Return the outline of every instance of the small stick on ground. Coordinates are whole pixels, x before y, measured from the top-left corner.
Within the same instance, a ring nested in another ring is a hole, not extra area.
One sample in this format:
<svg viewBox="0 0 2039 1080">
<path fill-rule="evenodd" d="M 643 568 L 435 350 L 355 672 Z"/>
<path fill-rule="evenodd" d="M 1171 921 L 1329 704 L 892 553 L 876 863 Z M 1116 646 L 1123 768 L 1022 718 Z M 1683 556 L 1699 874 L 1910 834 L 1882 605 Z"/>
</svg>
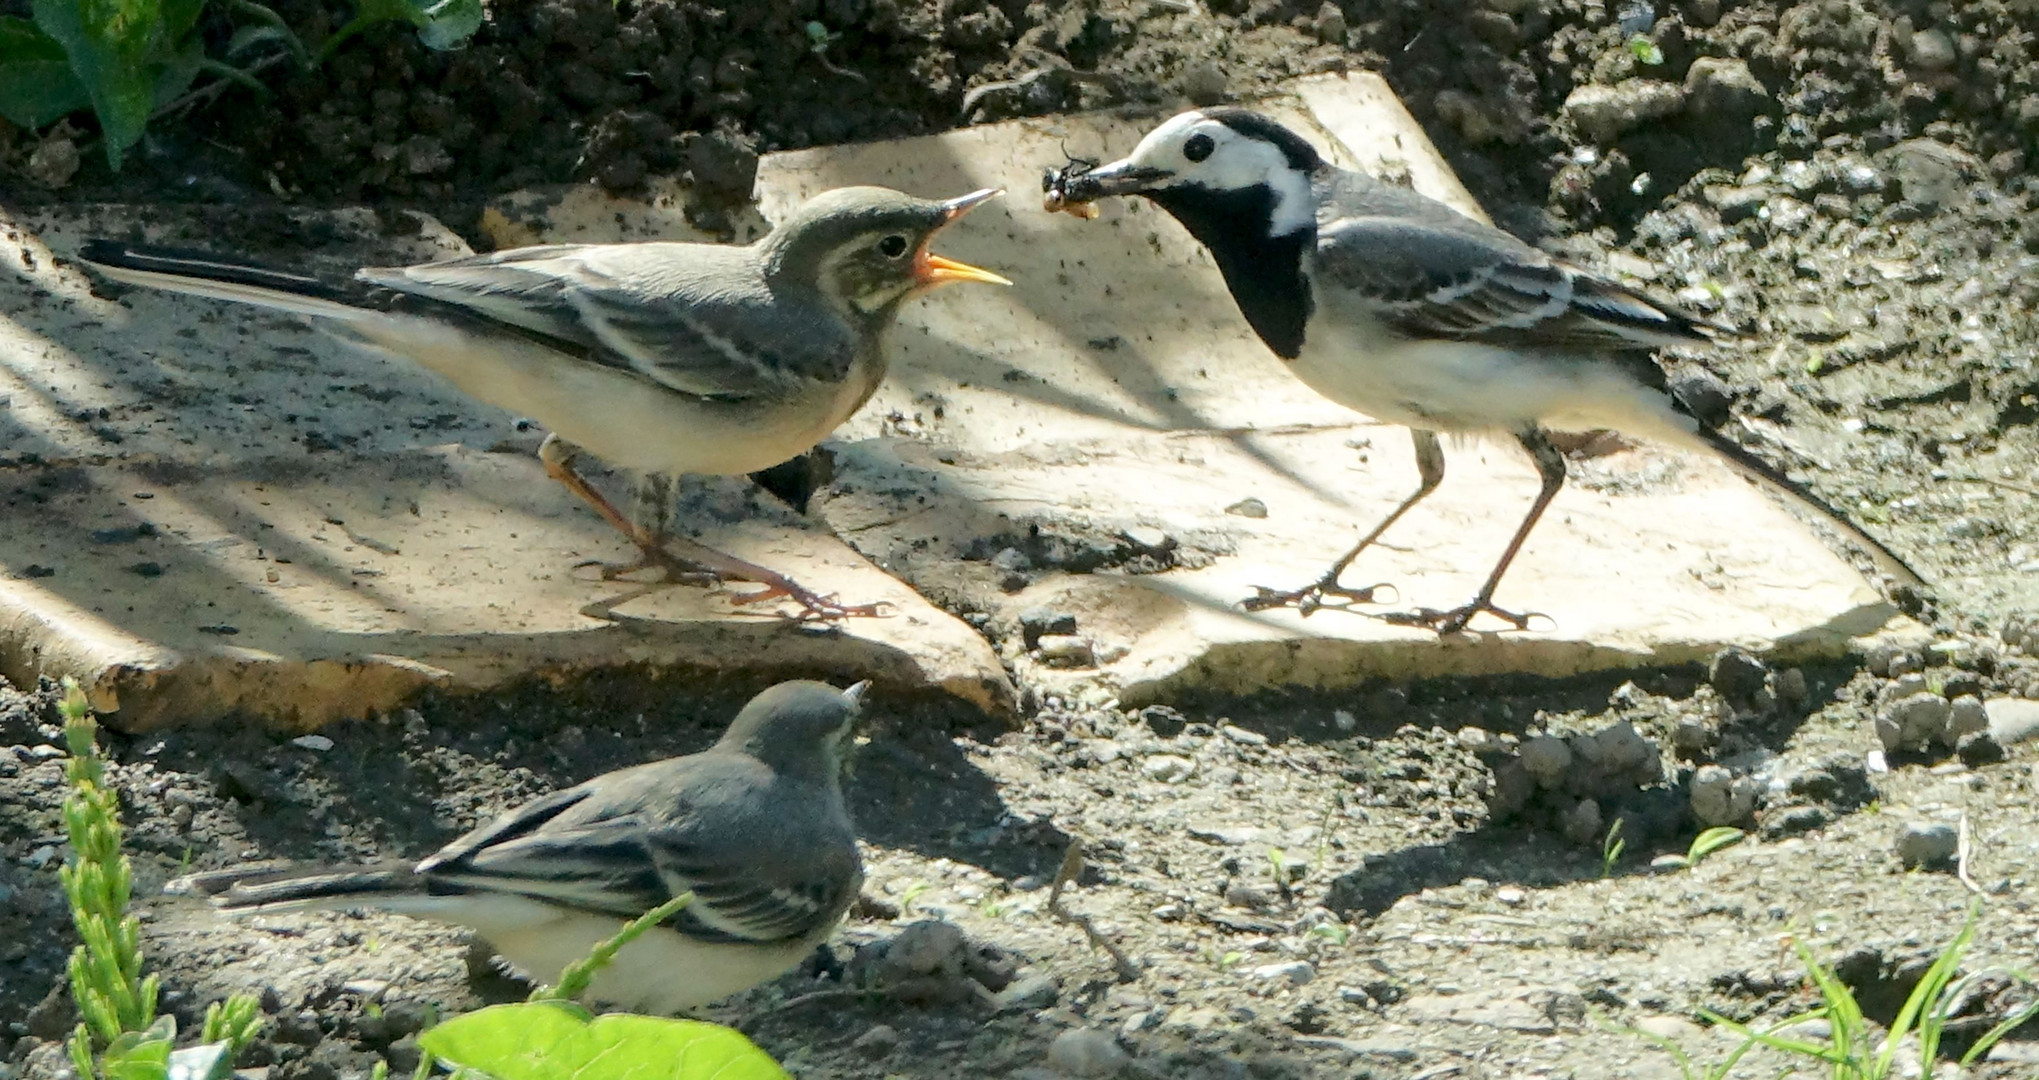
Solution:
<svg viewBox="0 0 2039 1080">
<path fill-rule="evenodd" d="M 1070 911 L 1062 905 L 1061 896 L 1064 887 L 1079 876 L 1085 865 L 1080 843 L 1072 839 L 1050 891 L 1047 907 L 1050 914 L 1063 923 L 1075 925 L 1082 929 L 1091 945 L 1107 953 L 1112 959 L 1121 982 L 1135 981 L 1140 973 L 1139 967 L 1125 952 L 1099 932 L 1089 916 Z"/>
<path fill-rule="evenodd" d="M 1970 859 L 1973 852 L 1973 836 L 1968 815 L 1964 812 L 1958 823 L 1957 856 L 1957 878 L 1962 885 L 1977 895 L 1981 895 L 1983 891 L 1970 875 Z"/>
</svg>

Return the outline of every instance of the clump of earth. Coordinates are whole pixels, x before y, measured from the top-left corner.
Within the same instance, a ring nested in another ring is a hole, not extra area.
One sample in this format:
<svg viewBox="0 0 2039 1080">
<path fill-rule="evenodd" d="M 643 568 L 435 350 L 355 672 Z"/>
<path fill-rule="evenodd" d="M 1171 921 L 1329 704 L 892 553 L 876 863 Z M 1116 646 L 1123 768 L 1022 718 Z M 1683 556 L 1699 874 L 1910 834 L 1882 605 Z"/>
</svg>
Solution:
<svg viewBox="0 0 2039 1080">
<path fill-rule="evenodd" d="M 2001 964 L 2039 972 L 2038 750 L 1997 721 L 2039 713 L 2039 243 L 2038 7 L 2019 3 L 1405 2 L 834 0 L 749 4 L 548 0 L 500 6 L 466 50 L 433 54 L 402 28 L 364 34 L 315 76 L 270 69 L 271 98 L 235 92 L 153 130 L 117 178 L 90 157 L 63 188 L 36 185 L 31 135 L 0 138 L 0 188 L 14 200 L 193 200 L 229 206 L 221 228 L 259 234 L 290 204 L 421 207 L 469 233 L 486 201 L 516 188 L 578 180 L 628 193 L 655 176 L 683 175 L 703 194 L 743 198 L 758 153 L 1078 109 L 1245 100 L 1303 72 L 1381 71 L 1497 221 L 1547 248 L 1674 297 L 1741 331 L 1715 353 L 1670 361 L 1717 375 L 1709 401 L 1737 432 L 1907 556 L 1936 586 L 1924 640 L 1801 668 L 1730 655 L 1703 666 L 1572 679 L 1449 680 L 1144 708 L 1035 694 L 1021 730 L 988 730 L 934 705 L 892 707 L 870 736 L 852 788 L 871 866 L 867 895 L 832 954 L 709 1014 L 743 1027 L 803 1078 L 908 1075 L 1246 1077 L 1665 1074 L 1666 1058 L 1601 1023 L 1642 1027 L 1716 1061 L 1729 1045 L 1691 1021 L 1699 1009 L 1772 1020 L 1813 1004 L 1788 941 L 1805 940 L 1886 1023 L 1932 953 L 1980 905 L 1970 970 Z M 340 914 L 233 924 L 151 894 L 176 871 L 272 857 L 325 861 L 420 856 L 496 811 L 610 768 L 703 746 L 755 685 L 671 675 L 442 701 L 323 731 L 323 747 L 232 724 L 107 740 L 136 863 L 147 950 L 184 1025 L 227 992 L 257 992 L 271 1023 L 244 1063 L 277 1080 L 363 1075 L 377 1058 L 408 1069 L 426 1018 L 521 992 L 456 933 L 390 917 Z M 73 1013 L 60 987 L 71 936 L 58 887 L 62 755 L 48 686 L 0 690 L 0 1076 L 59 1076 Z M 930 917 L 964 931 L 938 993 L 857 982 Z M 1088 865 L 1061 897 L 1138 967 L 1132 977 L 1048 907 L 1049 886 L 1071 842 Z M 1965 999 L 1953 1041 L 1972 1038 L 2024 999 L 2000 978 Z M 349 17 L 350 5 L 286 0 L 276 10 L 314 40 Z M 1704 824 L 1743 827 L 1753 838 L 1686 867 L 1672 861 Z M 1977 1076 L 2031 1076 L 2030 1060 L 1981 1065 Z"/>
</svg>

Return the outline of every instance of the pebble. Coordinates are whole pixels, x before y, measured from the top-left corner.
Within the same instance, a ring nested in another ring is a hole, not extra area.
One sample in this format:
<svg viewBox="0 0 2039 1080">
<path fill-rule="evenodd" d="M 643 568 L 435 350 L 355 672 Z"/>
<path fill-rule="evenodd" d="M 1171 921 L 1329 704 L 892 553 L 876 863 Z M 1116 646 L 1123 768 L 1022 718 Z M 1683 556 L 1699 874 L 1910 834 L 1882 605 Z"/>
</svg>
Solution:
<svg viewBox="0 0 2039 1080">
<path fill-rule="evenodd" d="M 1759 788 L 1753 778 L 1737 778 L 1728 768 L 1710 764 L 1701 767 L 1695 772 L 1690 783 L 1690 802 L 1694 815 L 1702 825 L 1707 827 L 1741 825 L 1747 822 L 1753 814 Z"/>
<path fill-rule="evenodd" d="M 1989 716 L 1982 700 L 1974 694 L 1963 694 L 1952 699 L 1950 703 L 1950 713 L 1947 725 L 1947 737 L 1957 743 L 1962 737 L 1987 730 L 1989 726 Z"/>
<path fill-rule="evenodd" d="M 1263 519 L 1267 517 L 1269 512 L 1265 503 L 1257 498 L 1247 498 L 1234 503 L 1224 508 L 1224 512 L 1231 515 L 1257 519 Z"/>
<path fill-rule="evenodd" d="M 1122 531 L 1121 536 L 1134 548 L 1144 553 L 1155 554 L 1167 552 L 1176 546 L 1174 540 L 1162 529 L 1143 526 L 1133 526 Z"/>
<path fill-rule="evenodd" d="M 1928 29 L 1915 32 L 1912 36 L 1909 51 L 1911 63 L 1923 70 L 1935 72 L 1944 70 L 1952 66 L 1958 56 L 1954 43 L 1945 32 L 1937 29 Z"/>
<path fill-rule="evenodd" d="M 1887 752 L 1924 748 L 1929 742 L 1945 740 L 1952 707 L 1946 699 L 1928 691 L 1914 694 L 1895 700 L 1878 712 L 1875 723 L 1878 739 Z"/>
<path fill-rule="evenodd" d="M 1622 134 L 1649 122 L 1674 115 L 1684 109 L 1686 96 L 1682 86 L 1661 80 L 1632 79 L 1613 86 L 1589 83 L 1575 88 L 1564 101 L 1564 113 L 1584 136 L 1596 144 L 1605 145 L 1613 142 Z"/>
<path fill-rule="evenodd" d="M 1334 728 L 1342 733 L 1349 733 L 1356 728 L 1358 721 L 1356 715 L 1347 710 L 1339 709 L 1333 711 L 1332 718 Z"/>
<path fill-rule="evenodd" d="M 998 1010 L 1030 1011 L 1049 1007 L 1055 1004 L 1059 998 L 1059 987 L 1054 977 L 1044 974 L 1032 974 L 1017 979 L 995 995 L 994 1004 Z"/>
<path fill-rule="evenodd" d="M 1220 733 L 1228 740 L 1242 745 L 1259 746 L 1267 746 L 1269 741 L 1266 735 L 1229 724 L 1224 724 L 1220 729 Z"/>
<path fill-rule="evenodd" d="M 1216 63 L 1207 60 L 1190 64 L 1183 71 L 1178 80 L 1178 87 L 1183 95 L 1199 106 L 1215 105 L 1223 101 L 1227 95 L 1227 79 L 1223 70 Z"/>
<path fill-rule="evenodd" d="M 1350 1004 L 1362 1006 L 1370 1004 L 1371 998 L 1367 991 L 1362 988 L 1349 986 L 1339 986 L 1336 992 L 1340 1000 Z"/>
<path fill-rule="evenodd" d="M 1572 762 L 1572 752 L 1563 739 L 1543 734 L 1524 741 L 1519 751 L 1521 760 L 1525 768 L 1541 787 L 1552 788 L 1561 783 Z"/>
<path fill-rule="evenodd" d="M 1042 660 L 1051 665 L 1061 667 L 1085 667 L 1095 664 L 1095 654 L 1091 643 L 1084 638 L 1073 635 L 1052 634 L 1039 637 L 1037 648 Z"/>
<path fill-rule="evenodd" d="M 47 743 L 27 747 L 26 751 L 29 756 L 38 760 L 49 760 L 63 757 L 67 754 L 63 748 Z"/>
<path fill-rule="evenodd" d="M 1954 826 L 1941 823 L 1909 823 L 1900 828 L 1895 841 L 1895 851 L 1901 865 L 1910 869 L 1951 867 L 1958 851 L 1958 834 Z"/>
<path fill-rule="evenodd" d="M 1307 961 L 1297 960 L 1287 962 L 1262 965 L 1253 969 L 1252 974 L 1255 979 L 1264 981 L 1285 980 L 1294 985 L 1304 985 L 1313 980 L 1315 975 L 1314 966 Z"/>
<path fill-rule="evenodd" d="M 39 870 L 44 869 L 57 859 L 58 855 L 57 847 L 51 845 L 44 845 L 35 849 L 22 859 L 23 864 L 32 869 Z"/>
<path fill-rule="evenodd" d="M 1074 1028 L 1057 1035 L 1048 1048 L 1047 1059 L 1049 1065 L 1068 1075 L 1081 1078 L 1102 1078 L 1116 1076 L 1131 1062 L 1131 1055 L 1121 1048 L 1112 1033 L 1096 1028 Z"/>
<path fill-rule="evenodd" d="M 1763 824 L 1766 835 L 1773 837 L 1798 835 L 1823 827 L 1831 821 L 1833 815 L 1823 807 L 1808 805 L 1786 807 L 1765 820 Z"/>
<path fill-rule="evenodd" d="M 1603 816 L 1598 801 L 1591 799 L 1581 799 L 1562 815 L 1561 828 L 1567 840 L 1575 844 L 1586 844 L 1601 838 Z"/>
<path fill-rule="evenodd" d="M 897 1046 L 900 1040 L 899 1032 L 889 1025 L 879 1024 L 870 1028 L 851 1042 L 852 1047 L 866 1057 L 875 1060 L 889 1055 Z"/>
<path fill-rule="evenodd" d="M 2006 746 L 2039 739 L 2039 701 L 2022 698 L 1991 698 L 1983 702 L 1988 721 L 1989 731 L 1999 744 Z"/>
<path fill-rule="evenodd" d="M 2004 761 L 2007 755 L 2002 745 L 1987 731 L 1977 731 L 1961 737 L 1956 746 L 1956 753 L 1961 762 L 1973 768 Z"/>
<path fill-rule="evenodd" d="M 1148 757 L 1142 764 L 1141 771 L 1147 778 L 1165 783 L 1176 783 L 1191 777 L 1196 771 L 1195 762 L 1187 758 L 1170 754 L 1158 754 Z"/>
<path fill-rule="evenodd" d="M 325 752 L 334 748 L 335 744 L 331 738 L 315 734 L 310 734 L 290 739 L 291 745 L 316 752 Z"/>
<path fill-rule="evenodd" d="M 1688 1045 L 1705 1034 L 1704 1029 L 1684 1017 L 1665 1015 L 1642 1017 L 1633 1024 L 1638 1031 L 1683 1045 Z"/>
<path fill-rule="evenodd" d="M 1074 614 L 1044 606 L 1037 606 L 1022 611 L 1018 617 L 1024 644 L 1029 648 L 1035 648 L 1044 635 L 1074 635 L 1078 628 L 1078 621 Z"/>
<path fill-rule="evenodd" d="M 1495 890 L 1494 897 L 1498 902 L 1510 906 L 1519 906 L 1526 902 L 1527 894 L 1525 890 L 1515 886 L 1503 886 Z"/>
</svg>

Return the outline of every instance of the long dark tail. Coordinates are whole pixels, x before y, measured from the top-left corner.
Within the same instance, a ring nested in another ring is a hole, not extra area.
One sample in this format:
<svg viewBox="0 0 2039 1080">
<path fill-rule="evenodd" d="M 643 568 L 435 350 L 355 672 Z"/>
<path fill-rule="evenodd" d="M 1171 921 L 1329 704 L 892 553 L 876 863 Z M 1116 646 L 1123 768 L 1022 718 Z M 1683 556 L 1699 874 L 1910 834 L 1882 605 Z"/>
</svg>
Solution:
<svg viewBox="0 0 2039 1080">
<path fill-rule="evenodd" d="M 1718 432 L 1702 426 L 1696 434 L 1742 475 L 1785 496 L 1791 501 L 1822 518 L 1871 558 L 1879 571 L 1892 579 L 1899 587 L 1923 594 L 1927 589 L 1927 582 L 1894 552 L 1843 514 L 1748 450 Z"/>
<path fill-rule="evenodd" d="M 426 891 L 426 883 L 407 862 L 376 866 L 325 868 L 264 864 L 186 876 L 165 884 L 165 893 L 206 897 L 226 912 L 239 914 L 358 906 L 369 907 L 384 906 L 391 899 L 416 896 Z"/>
<path fill-rule="evenodd" d="M 312 277 L 227 259 L 206 252 L 165 247 L 129 245 L 106 239 L 92 239 L 79 251 L 78 258 L 108 277 L 121 282 L 310 315 L 342 319 L 357 318 L 370 313 L 354 305 L 360 294 Z"/>
</svg>

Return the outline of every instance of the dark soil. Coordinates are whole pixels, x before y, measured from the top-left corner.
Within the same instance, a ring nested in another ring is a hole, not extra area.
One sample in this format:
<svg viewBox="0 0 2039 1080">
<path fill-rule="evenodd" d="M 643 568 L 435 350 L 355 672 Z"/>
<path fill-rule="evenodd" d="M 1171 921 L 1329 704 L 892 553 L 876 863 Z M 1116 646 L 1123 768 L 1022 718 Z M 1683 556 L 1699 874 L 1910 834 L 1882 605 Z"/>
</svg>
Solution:
<svg viewBox="0 0 2039 1080">
<path fill-rule="evenodd" d="M 1656 1023 L 1707 1062 L 1724 1048 L 1681 1020 L 1700 1008 L 1774 1020 L 1810 1004 L 1789 938 L 1835 960 L 1881 1018 L 1974 896 L 1948 871 L 1903 872 L 1891 848 L 1906 822 L 1969 820 L 1982 914 L 1973 963 L 2039 968 L 2039 782 L 2032 745 L 1894 753 L 1873 769 L 1874 715 L 1900 693 L 2039 698 L 2039 634 L 2011 615 L 2039 607 L 2039 189 L 2039 7 L 2028 3 L 1750 2 L 1083 0 L 1068 4 L 838 0 L 748 4 L 505 2 L 464 52 L 431 54 L 402 28 L 367 33 L 312 76 L 268 69 L 269 99 L 236 90 L 152 131 L 125 174 L 110 177 L 92 154 L 67 188 L 42 190 L 23 172 L 33 138 L 0 139 L 0 187 L 12 200 L 192 200 L 219 205 L 223 230 L 296 202 L 424 207 L 465 232 L 485 199 L 532 184 L 588 180 L 627 192 L 652 175 L 685 174 L 707 194 L 743 198 L 757 153 L 1082 108 L 1244 98 L 1300 73 L 1349 67 L 1383 72 L 1497 221 L 1581 262 L 1632 273 L 1748 332 L 1710 359 L 1747 436 L 1906 555 L 1936 586 L 1933 649 L 1807 671 L 1801 699 L 1784 672 L 1649 672 L 1558 684 L 1529 678 L 1120 711 L 1111 701 L 1038 701 L 1021 734 L 951 731 L 955 716 L 888 705 L 853 785 L 872 876 L 840 954 L 941 914 L 1049 984 L 1016 1004 L 842 996 L 777 1010 L 786 998 L 842 984 L 799 974 L 719 1008 L 804 1077 L 1035 1076 L 1062 1031 L 1099 1028 L 1134 1054 L 1130 1075 L 1174 1077 L 1668 1076 L 1667 1058 L 1595 1021 Z M 416 857 L 498 809 L 603 770 L 704 745 L 752 686 L 644 679 L 617 687 L 534 688 L 332 728 L 327 752 L 226 727 L 110 741 L 143 896 L 176 870 L 258 858 Z M 391 918 L 341 915 L 234 926 L 192 907 L 151 902 L 147 943 L 182 1022 L 227 991 L 261 991 L 274 1023 L 250 1061 L 278 1079 L 361 1075 L 376 1056 L 403 1066 L 422 1005 L 458 1010 L 519 992 L 468 957 L 459 936 Z M 0 1077 L 57 1075 L 71 1014 L 58 988 L 70 934 L 53 872 L 63 858 L 60 768 L 48 694 L 0 694 Z M 1659 780 L 1502 797 L 1520 739 L 1595 732 L 1620 719 L 1652 741 Z M 1709 763 L 1759 781 L 1749 842 L 1686 872 L 1650 871 L 1698 830 L 1684 801 L 1693 770 Z M 1131 983 L 1045 910 L 1045 884 L 1074 836 L 1092 857 L 1071 899 L 1144 967 Z M 352 8 L 286 0 L 277 9 L 314 44 Z M 1646 80 L 1683 90 L 1675 112 L 1643 120 L 1631 95 Z M 2018 1000 L 1987 988 L 1969 1003 L 1970 1032 Z M 1602 839 L 1618 818 L 1628 845 L 1603 880 Z M 1591 85 L 1617 99 L 1599 114 L 1574 92 Z M 805 23 L 842 35 L 816 56 Z M 2033 1066 L 2004 1063 L 1977 1075 L 2030 1077 Z"/>
</svg>

